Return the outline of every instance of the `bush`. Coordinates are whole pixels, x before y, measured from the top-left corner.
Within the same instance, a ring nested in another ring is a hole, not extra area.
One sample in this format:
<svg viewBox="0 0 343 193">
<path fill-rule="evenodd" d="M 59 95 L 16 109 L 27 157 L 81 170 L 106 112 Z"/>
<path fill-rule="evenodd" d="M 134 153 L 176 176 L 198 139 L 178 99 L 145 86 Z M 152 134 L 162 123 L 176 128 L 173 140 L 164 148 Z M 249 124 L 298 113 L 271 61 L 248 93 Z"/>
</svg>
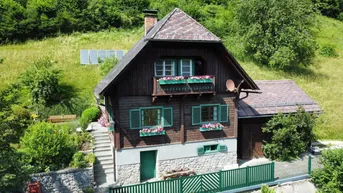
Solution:
<svg viewBox="0 0 343 193">
<path fill-rule="evenodd" d="M 262 185 L 261 189 L 261 193 L 276 193 L 275 189 L 272 189 L 268 187 L 270 186 L 263 184 L 265 185 Z"/>
<path fill-rule="evenodd" d="M 302 107 L 297 110 L 296 115 L 289 114 L 287 115 L 283 114 L 279 114 L 275 116 L 269 121 L 266 124 L 262 130 L 266 133 L 270 134 L 270 138 L 266 140 L 262 148 L 264 153 L 267 158 L 274 160 L 288 161 L 297 158 L 299 154 L 305 152 L 309 146 L 312 140 L 315 138 L 312 129 L 314 125 L 315 120 L 315 116 L 309 113 L 305 112 Z"/>
<path fill-rule="evenodd" d="M 100 75 L 103 77 L 105 77 L 113 68 L 118 62 L 118 60 L 114 57 L 108 57 L 110 58 L 106 58 L 102 63 L 101 62 L 99 67 L 100 71 Z"/>
<path fill-rule="evenodd" d="M 325 44 L 327 45 L 323 45 L 320 49 L 319 51 L 320 55 L 327 57 L 337 57 L 338 55 L 335 49 L 335 46 L 330 44 Z"/>
<path fill-rule="evenodd" d="M 97 120 L 100 115 L 100 110 L 96 107 L 92 107 L 88 108 L 82 112 L 81 118 L 79 119 L 80 125 L 82 129 L 86 129 L 89 123 L 91 123 L 93 121 L 97 121 Z"/>
<path fill-rule="evenodd" d="M 316 45 L 315 40 L 311 33 L 310 28 L 314 16 L 312 4 L 311 0 L 302 0 L 298 1 L 288 0 L 281 1 L 269 0 L 259 1 L 261 0 L 252 0 L 248 1 L 238 1 L 235 5 L 236 27 L 240 38 L 242 38 L 246 52 L 256 61 L 266 65 L 282 68 L 285 67 L 291 67 L 303 65 L 305 66 L 311 63 L 315 55 Z"/>
<path fill-rule="evenodd" d="M 86 155 L 81 152 L 78 152 L 74 154 L 72 160 L 70 164 L 70 167 L 79 168 L 84 168 L 88 167 L 95 162 L 95 158 L 94 154 L 86 154 Z"/>
<path fill-rule="evenodd" d="M 326 193 L 330 193 L 343 192 L 343 186 L 342 188 L 343 180 L 343 169 L 342 165 L 343 161 L 343 149 L 337 149 L 333 150 L 330 150 L 324 151 L 320 159 L 320 161 L 323 166 L 323 168 L 315 170 L 311 172 L 312 182 L 319 188 L 319 192 Z"/>
<path fill-rule="evenodd" d="M 28 128 L 20 142 L 21 151 L 27 155 L 30 159 L 29 164 L 35 168 L 35 172 L 40 172 L 52 170 L 58 170 L 67 167 L 71 160 L 74 153 L 77 149 L 77 145 L 73 136 L 69 134 L 69 129 L 60 125 L 56 125 L 44 122 L 40 122 L 33 125 Z"/>
<path fill-rule="evenodd" d="M 60 77 L 60 71 L 56 69 L 52 68 L 54 61 L 47 57 L 38 60 L 33 63 L 26 71 L 21 77 L 22 82 L 30 91 L 33 103 L 40 103 L 44 104 L 50 101 L 56 100 L 59 95 L 60 91 L 60 87 L 59 83 Z"/>
<path fill-rule="evenodd" d="M 4 58 L 0 56 L 0 64 L 4 62 L 5 59 Z"/>
</svg>

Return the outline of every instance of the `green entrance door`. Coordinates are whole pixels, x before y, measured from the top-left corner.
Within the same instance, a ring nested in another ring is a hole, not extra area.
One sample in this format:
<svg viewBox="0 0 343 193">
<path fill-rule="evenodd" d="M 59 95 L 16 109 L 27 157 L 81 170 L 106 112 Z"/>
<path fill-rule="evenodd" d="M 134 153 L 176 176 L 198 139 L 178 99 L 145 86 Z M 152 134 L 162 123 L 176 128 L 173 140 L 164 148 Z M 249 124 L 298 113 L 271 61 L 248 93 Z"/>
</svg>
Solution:
<svg viewBox="0 0 343 193">
<path fill-rule="evenodd" d="M 156 171 L 156 151 L 142 151 L 144 152 L 140 152 L 140 175 L 141 181 L 147 180 L 155 177 Z"/>
</svg>

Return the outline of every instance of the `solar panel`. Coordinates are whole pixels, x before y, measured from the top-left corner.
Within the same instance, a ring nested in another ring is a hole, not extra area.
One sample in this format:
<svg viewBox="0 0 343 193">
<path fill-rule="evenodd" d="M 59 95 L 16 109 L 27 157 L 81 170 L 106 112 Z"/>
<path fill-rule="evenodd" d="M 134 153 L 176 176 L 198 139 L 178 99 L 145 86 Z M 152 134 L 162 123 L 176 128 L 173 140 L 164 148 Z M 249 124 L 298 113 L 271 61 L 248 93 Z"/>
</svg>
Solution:
<svg viewBox="0 0 343 193">
<path fill-rule="evenodd" d="M 97 50 L 91 50 L 89 51 L 90 57 L 90 64 L 98 64 L 98 55 Z"/>
<path fill-rule="evenodd" d="M 116 50 L 116 58 L 119 60 L 121 60 L 124 55 L 124 51 L 122 50 Z"/>
<path fill-rule="evenodd" d="M 80 63 L 83 64 L 89 64 L 89 57 L 88 50 L 80 50 Z"/>
<path fill-rule="evenodd" d="M 83 64 L 99 64 L 99 62 L 103 62 L 107 57 L 113 57 L 115 56 L 119 61 L 125 55 L 125 51 L 123 50 L 80 50 L 80 63 Z"/>
<path fill-rule="evenodd" d="M 98 53 L 98 57 L 101 63 L 102 62 L 105 60 L 106 56 L 106 50 L 99 50 Z"/>
</svg>

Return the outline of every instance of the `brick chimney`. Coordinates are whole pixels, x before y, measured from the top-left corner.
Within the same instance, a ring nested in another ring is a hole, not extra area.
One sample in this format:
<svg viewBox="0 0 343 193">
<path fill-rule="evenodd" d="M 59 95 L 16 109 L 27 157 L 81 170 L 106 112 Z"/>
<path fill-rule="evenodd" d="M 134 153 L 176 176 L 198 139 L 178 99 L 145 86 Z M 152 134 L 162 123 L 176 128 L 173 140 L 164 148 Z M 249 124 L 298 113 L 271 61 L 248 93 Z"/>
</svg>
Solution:
<svg viewBox="0 0 343 193">
<path fill-rule="evenodd" d="M 159 11 L 155 10 L 145 10 L 143 11 L 144 15 L 144 22 L 145 30 L 145 34 L 146 36 L 148 32 L 152 27 L 156 22 L 157 24 L 157 12 Z"/>
</svg>

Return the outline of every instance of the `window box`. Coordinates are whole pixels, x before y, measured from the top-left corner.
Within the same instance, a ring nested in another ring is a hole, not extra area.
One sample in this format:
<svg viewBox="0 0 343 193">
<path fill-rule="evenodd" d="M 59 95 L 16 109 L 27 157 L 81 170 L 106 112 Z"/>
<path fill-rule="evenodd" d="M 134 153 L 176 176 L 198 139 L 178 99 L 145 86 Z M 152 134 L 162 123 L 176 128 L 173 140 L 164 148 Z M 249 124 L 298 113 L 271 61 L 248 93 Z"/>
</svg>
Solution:
<svg viewBox="0 0 343 193">
<path fill-rule="evenodd" d="M 158 81 L 160 85 L 164 85 L 175 84 L 186 84 L 186 80 L 161 80 L 159 81 Z"/>
<path fill-rule="evenodd" d="M 202 132 L 213 131 L 223 130 L 223 125 L 219 123 L 214 124 L 210 123 L 206 124 L 205 124 L 200 127 L 200 131 Z"/>
<path fill-rule="evenodd" d="M 188 78 L 188 82 L 189 84 L 198 83 L 211 83 L 213 82 L 213 78 L 212 77 L 207 75 L 208 76 L 192 76 Z"/>
<path fill-rule="evenodd" d="M 172 77 L 164 77 L 159 79 L 158 81 L 160 85 L 175 84 L 186 84 L 187 81 L 185 80 L 183 76 L 176 76 Z"/>
<path fill-rule="evenodd" d="M 155 136 L 161 135 L 165 135 L 166 132 L 165 131 L 162 127 L 159 127 L 155 128 L 147 128 L 140 130 L 140 137 Z"/>
</svg>

